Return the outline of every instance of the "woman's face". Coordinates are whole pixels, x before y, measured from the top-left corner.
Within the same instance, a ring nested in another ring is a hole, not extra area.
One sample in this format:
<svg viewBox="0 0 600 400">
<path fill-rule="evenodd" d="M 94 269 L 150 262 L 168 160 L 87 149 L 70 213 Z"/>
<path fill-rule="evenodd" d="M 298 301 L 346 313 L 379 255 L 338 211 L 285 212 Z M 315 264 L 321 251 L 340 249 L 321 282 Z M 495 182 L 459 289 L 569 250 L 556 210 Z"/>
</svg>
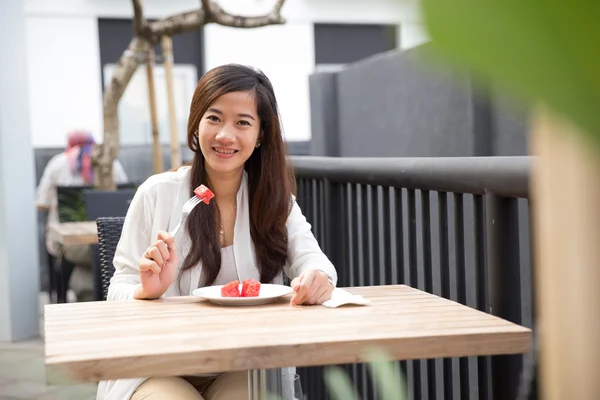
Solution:
<svg viewBox="0 0 600 400">
<path fill-rule="evenodd" d="M 219 173 L 230 173 L 236 171 L 242 171 L 245 163 L 254 151 L 260 134 L 260 121 L 257 112 L 254 95 L 249 92 L 231 92 L 221 96 L 210 106 L 202 117 L 198 127 L 198 136 L 200 147 L 205 159 L 205 166 L 207 170 Z"/>
</svg>

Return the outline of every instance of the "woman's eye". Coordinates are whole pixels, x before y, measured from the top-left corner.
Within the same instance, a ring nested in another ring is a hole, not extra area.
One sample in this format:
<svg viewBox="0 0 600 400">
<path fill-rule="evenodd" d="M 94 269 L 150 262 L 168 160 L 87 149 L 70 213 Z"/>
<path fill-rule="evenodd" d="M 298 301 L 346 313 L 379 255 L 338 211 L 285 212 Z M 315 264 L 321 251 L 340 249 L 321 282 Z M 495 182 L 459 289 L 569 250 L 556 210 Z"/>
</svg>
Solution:
<svg viewBox="0 0 600 400">
<path fill-rule="evenodd" d="M 218 117 L 213 115 L 211 115 L 207 117 L 207 119 L 214 122 L 218 122 L 220 121 Z"/>
<path fill-rule="evenodd" d="M 248 121 L 242 120 L 237 123 L 244 126 L 250 126 L 250 123 Z"/>
</svg>

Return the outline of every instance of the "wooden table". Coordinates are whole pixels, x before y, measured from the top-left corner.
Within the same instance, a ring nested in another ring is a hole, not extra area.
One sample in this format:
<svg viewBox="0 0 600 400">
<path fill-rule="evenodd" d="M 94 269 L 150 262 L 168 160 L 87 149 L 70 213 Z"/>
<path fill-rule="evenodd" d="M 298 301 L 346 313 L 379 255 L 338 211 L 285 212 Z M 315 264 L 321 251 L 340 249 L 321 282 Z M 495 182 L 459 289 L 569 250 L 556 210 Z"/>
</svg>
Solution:
<svg viewBox="0 0 600 400">
<path fill-rule="evenodd" d="M 348 306 L 332 309 L 320 306 L 290 307 L 289 296 L 276 303 L 252 307 L 218 307 L 196 297 L 178 297 L 147 301 L 116 301 L 47 305 L 45 309 L 45 330 L 46 362 L 49 380 L 58 373 L 79 381 L 89 381 L 150 376 L 169 376 L 220 371 L 259 370 L 289 366 L 324 365 L 363 362 L 363 348 L 372 345 L 379 346 L 396 360 L 526 353 L 530 348 L 531 330 L 445 299 L 403 285 L 350 288 L 346 290 L 372 300 L 369 306 Z"/>
<path fill-rule="evenodd" d="M 53 224 L 49 224 L 48 231 L 48 235 L 55 241 L 65 245 L 92 244 L 98 243 L 98 235 L 96 221 L 85 221 L 83 222 L 74 222 Z"/>
</svg>

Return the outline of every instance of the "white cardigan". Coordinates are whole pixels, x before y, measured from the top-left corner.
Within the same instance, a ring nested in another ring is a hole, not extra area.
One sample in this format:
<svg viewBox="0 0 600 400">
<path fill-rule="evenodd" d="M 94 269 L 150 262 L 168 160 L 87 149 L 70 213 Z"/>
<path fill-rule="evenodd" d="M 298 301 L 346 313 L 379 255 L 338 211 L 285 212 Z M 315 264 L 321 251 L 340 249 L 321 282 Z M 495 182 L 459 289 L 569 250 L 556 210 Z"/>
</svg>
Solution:
<svg viewBox="0 0 600 400">
<path fill-rule="evenodd" d="M 131 203 L 125 220 L 121 237 L 116 249 L 114 260 L 115 272 L 108 289 L 108 300 L 132 299 L 136 288 L 140 283 L 138 262 L 145 250 L 156 240 L 159 230 L 172 230 L 180 220 L 182 207 L 191 195 L 189 181 L 190 167 L 182 167 L 177 170 L 152 176 L 139 187 Z M 294 198 L 293 205 L 286 224 L 288 235 L 288 261 L 282 269 L 291 280 L 311 268 L 320 269 L 330 276 L 335 286 L 337 282 L 337 274 L 333 265 L 322 251 L 312 233 L 310 224 L 306 220 Z M 250 234 L 248 193 L 246 172 L 237 194 L 237 210 L 233 244 L 236 266 L 240 280 L 250 278 L 259 279 L 260 275 L 256 263 L 254 248 Z M 133 393 L 147 378 L 100 381 L 97 394 L 97 400 L 128 400 Z M 163 296 L 191 295 L 191 291 L 197 287 L 201 273 L 201 264 L 183 273 L 182 279 L 189 279 L 189 293 L 179 293 L 177 279 Z M 179 268 L 190 248 L 190 239 L 186 229 L 180 229 L 175 238 L 179 259 Z M 272 283 L 282 283 L 284 275 L 280 274 Z"/>
</svg>

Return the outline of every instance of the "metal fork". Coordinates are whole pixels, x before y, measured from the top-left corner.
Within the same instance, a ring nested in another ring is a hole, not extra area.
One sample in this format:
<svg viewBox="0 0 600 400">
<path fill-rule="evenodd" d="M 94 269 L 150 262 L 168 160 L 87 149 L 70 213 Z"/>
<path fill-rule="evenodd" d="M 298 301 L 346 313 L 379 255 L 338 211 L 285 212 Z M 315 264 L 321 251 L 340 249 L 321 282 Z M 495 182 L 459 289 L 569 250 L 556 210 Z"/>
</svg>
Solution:
<svg viewBox="0 0 600 400">
<path fill-rule="evenodd" d="M 175 228 L 170 233 L 173 238 L 175 236 L 182 225 L 184 220 L 188 217 L 190 213 L 201 201 L 198 197 L 194 196 L 191 198 L 183 205 L 182 210 L 182 216 L 179 222 Z"/>
</svg>

